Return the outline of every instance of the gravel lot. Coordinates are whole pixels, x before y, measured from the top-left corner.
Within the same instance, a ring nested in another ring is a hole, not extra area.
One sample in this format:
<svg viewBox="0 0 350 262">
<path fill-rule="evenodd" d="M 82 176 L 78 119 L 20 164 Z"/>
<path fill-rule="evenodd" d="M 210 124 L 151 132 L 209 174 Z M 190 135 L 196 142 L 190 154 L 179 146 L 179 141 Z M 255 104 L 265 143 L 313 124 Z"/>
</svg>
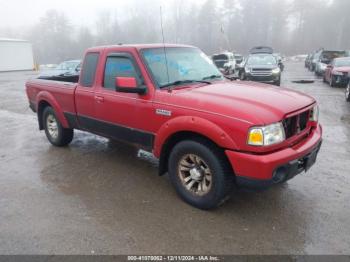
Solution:
<svg viewBox="0 0 350 262">
<path fill-rule="evenodd" d="M 287 63 L 282 85 L 313 95 L 319 101 L 324 132 L 324 142 L 316 165 L 306 174 L 300 175 L 282 186 L 277 186 L 262 192 L 239 192 L 232 195 L 232 199 L 218 210 L 207 212 L 198 210 L 182 202 L 176 195 L 167 177 L 158 177 L 156 163 L 146 156 L 140 156 L 135 149 L 83 132 L 77 132 L 72 144 L 65 148 L 55 148 L 47 142 L 44 132 L 39 132 L 35 114 L 29 109 L 24 90 L 24 81 L 35 74 L 28 72 L 0 73 L 0 254 L 238 254 L 350 254 L 350 103 L 345 102 L 343 88 L 331 88 L 318 79 L 312 84 L 295 84 L 290 80 L 315 77 L 304 68 L 302 63 Z"/>
</svg>

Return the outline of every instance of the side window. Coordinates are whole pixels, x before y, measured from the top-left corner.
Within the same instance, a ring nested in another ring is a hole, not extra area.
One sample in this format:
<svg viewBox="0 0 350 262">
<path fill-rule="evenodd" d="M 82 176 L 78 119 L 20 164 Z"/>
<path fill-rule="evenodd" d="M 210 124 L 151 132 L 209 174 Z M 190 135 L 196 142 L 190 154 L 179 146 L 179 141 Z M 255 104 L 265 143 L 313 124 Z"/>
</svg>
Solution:
<svg viewBox="0 0 350 262">
<path fill-rule="evenodd" d="M 83 71 L 82 69 L 80 84 L 85 87 L 92 87 L 92 86 L 94 82 L 96 71 L 99 58 L 99 53 L 88 53 L 85 57 L 84 63 L 83 66 Z"/>
<path fill-rule="evenodd" d="M 133 62 L 129 58 L 123 57 L 116 57 L 110 56 L 112 57 L 107 57 L 106 66 L 105 64 L 104 81 L 104 87 L 108 89 L 115 89 L 115 79 L 117 76 L 126 77 L 135 77 L 139 83 L 139 78 L 134 66 Z"/>
</svg>

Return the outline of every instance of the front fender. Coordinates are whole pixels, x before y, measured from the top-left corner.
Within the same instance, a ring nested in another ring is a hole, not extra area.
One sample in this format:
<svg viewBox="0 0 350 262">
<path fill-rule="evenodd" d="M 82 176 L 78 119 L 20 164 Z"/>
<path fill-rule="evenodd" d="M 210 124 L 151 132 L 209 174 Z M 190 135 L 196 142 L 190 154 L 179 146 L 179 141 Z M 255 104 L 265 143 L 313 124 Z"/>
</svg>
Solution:
<svg viewBox="0 0 350 262">
<path fill-rule="evenodd" d="M 66 119 L 62 110 L 59 104 L 53 95 L 46 91 L 42 91 L 38 93 L 36 101 L 37 101 L 37 108 L 36 108 L 39 115 L 39 107 L 40 103 L 44 101 L 50 104 L 51 106 L 54 110 L 58 119 L 63 127 L 65 128 L 69 128 L 69 125 L 67 119 Z"/>
<path fill-rule="evenodd" d="M 223 148 L 230 149 L 234 150 L 237 149 L 237 145 L 229 135 L 217 125 L 210 121 L 199 117 L 189 116 L 181 116 L 172 119 L 163 124 L 156 134 L 153 153 L 156 157 L 160 157 L 162 147 L 169 137 L 176 133 L 181 132 L 192 132 L 197 133 L 211 140 L 219 146 Z"/>
</svg>

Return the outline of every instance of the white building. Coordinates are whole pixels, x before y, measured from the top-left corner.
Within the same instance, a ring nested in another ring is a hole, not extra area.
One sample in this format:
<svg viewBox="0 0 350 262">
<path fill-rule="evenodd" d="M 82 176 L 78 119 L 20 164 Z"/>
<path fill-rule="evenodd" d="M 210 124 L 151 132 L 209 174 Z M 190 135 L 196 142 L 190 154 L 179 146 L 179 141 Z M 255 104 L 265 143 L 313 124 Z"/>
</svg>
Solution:
<svg viewBox="0 0 350 262">
<path fill-rule="evenodd" d="M 29 70 L 34 70 L 34 61 L 32 47 L 31 43 L 25 40 L 0 38 L 0 72 L 6 71 Z"/>
</svg>

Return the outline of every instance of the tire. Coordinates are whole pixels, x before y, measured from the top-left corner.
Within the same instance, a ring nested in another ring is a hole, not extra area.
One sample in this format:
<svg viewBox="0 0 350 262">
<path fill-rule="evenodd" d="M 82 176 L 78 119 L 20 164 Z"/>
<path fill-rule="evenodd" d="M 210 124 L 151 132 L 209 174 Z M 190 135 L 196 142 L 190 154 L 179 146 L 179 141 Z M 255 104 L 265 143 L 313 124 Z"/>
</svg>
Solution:
<svg viewBox="0 0 350 262">
<path fill-rule="evenodd" d="M 275 80 L 274 85 L 279 86 L 281 85 L 281 79 L 280 79 L 276 81 Z"/>
<path fill-rule="evenodd" d="M 334 82 L 334 78 L 331 74 L 329 83 L 330 87 L 335 87 L 336 86 Z"/>
<path fill-rule="evenodd" d="M 229 194 L 233 187 L 234 183 L 234 175 L 224 153 L 220 149 L 204 140 L 184 140 L 175 145 L 170 154 L 168 164 L 168 172 L 172 183 L 177 193 L 184 201 L 193 206 L 200 209 L 207 210 L 215 208 L 224 203 L 228 198 Z M 187 190 L 186 186 L 190 188 Z"/>
<path fill-rule="evenodd" d="M 241 72 L 239 78 L 240 76 L 240 80 L 243 81 L 245 80 L 245 73 L 243 72 Z"/>
<path fill-rule="evenodd" d="M 64 128 L 59 121 L 52 107 L 47 107 L 44 109 L 43 116 L 43 124 L 46 136 L 49 141 L 52 145 L 60 147 L 68 145 L 72 140 L 74 135 L 74 130 L 72 129 Z"/>
<path fill-rule="evenodd" d="M 345 97 L 347 102 L 350 102 L 350 84 L 349 82 L 346 88 L 345 95 Z"/>
</svg>

